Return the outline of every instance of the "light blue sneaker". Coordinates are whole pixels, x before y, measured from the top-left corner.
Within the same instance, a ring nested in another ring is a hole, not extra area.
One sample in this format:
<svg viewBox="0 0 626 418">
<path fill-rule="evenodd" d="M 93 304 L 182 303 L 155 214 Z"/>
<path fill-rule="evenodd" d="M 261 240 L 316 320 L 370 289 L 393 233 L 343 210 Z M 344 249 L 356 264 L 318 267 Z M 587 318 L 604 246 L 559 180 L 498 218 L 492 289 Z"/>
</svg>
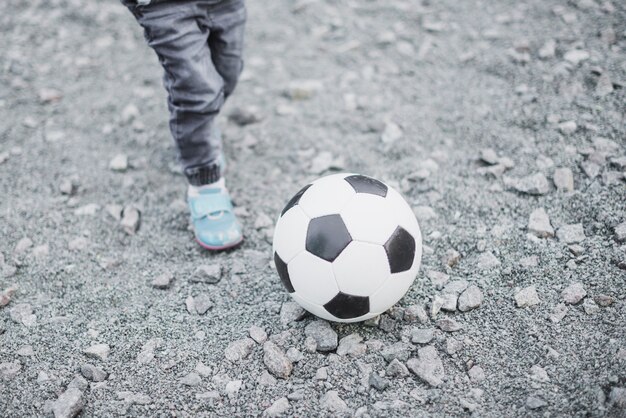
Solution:
<svg viewBox="0 0 626 418">
<path fill-rule="evenodd" d="M 196 240 L 204 248 L 215 251 L 223 250 L 237 246 L 243 241 L 242 228 L 234 213 L 232 203 L 228 191 L 225 187 L 217 187 L 213 188 L 198 189 L 196 193 L 188 195 L 188 203 L 191 214 L 191 218 Z"/>
</svg>

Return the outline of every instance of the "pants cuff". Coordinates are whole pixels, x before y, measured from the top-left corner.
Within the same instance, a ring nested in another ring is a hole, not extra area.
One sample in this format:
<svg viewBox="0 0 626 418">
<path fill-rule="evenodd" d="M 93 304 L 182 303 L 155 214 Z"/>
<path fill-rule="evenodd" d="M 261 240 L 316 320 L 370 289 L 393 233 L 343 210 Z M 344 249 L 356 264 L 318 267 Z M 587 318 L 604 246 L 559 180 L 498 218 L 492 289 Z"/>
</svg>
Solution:
<svg viewBox="0 0 626 418">
<path fill-rule="evenodd" d="M 188 168 L 184 169 L 184 173 L 187 178 L 190 185 L 196 186 L 200 186 L 209 184 L 217 182 L 221 177 L 220 167 L 218 163 L 213 163 L 212 165 Z"/>
</svg>

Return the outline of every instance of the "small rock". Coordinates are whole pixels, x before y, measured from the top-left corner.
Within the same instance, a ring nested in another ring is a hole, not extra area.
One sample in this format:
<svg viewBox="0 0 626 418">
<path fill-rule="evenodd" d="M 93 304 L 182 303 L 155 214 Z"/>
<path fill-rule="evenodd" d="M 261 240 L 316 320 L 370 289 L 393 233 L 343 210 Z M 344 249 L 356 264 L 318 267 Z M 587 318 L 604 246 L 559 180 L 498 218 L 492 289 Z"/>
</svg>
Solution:
<svg viewBox="0 0 626 418">
<path fill-rule="evenodd" d="M 57 89 L 51 88 L 43 88 L 38 91 L 38 96 L 40 101 L 45 104 L 59 101 L 63 97 L 63 93 Z"/>
<path fill-rule="evenodd" d="M 483 381 L 485 378 L 485 374 L 483 368 L 479 366 L 474 365 L 468 372 L 468 376 L 469 376 L 471 381 L 475 383 L 479 383 Z"/>
<path fill-rule="evenodd" d="M 315 320 L 307 325 L 305 329 L 305 335 L 308 337 L 312 337 L 317 342 L 317 351 L 331 351 L 337 348 L 338 342 L 338 337 L 336 332 L 332 328 L 328 322 L 321 320 Z"/>
<path fill-rule="evenodd" d="M 82 392 L 76 388 L 69 388 L 61 394 L 57 400 L 52 403 L 52 411 L 55 417 L 56 418 L 72 418 L 78 415 L 84 407 L 83 396 Z"/>
<path fill-rule="evenodd" d="M 318 80 L 297 80 L 290 82 L 285 92 L 285 95 L 292 100 L 305 100 L 309 99 L 315 95 L 315 94 L 323 89 L 323 85 L 322 81 Z"/>
<path fill-rule="evenodd" d="M 386 369 L 386 375 L 393 378 L 396 377 L 405 377 L 409 375 L 409 371 L 405 365 L 397 359 L 393 359 L 389 364 Z"/>
<path fill-rule="evenodd" d="M 418 350 L 418 358 L 413 358 L 408 361 L 407 366 L 410 370 L 423 380 L 432 386 L 436 387 L 442 384 L 445 373 L 442 362 L 438 355 L 437 351 L 434 346 L 426 346 Z"/>
<path fill-rule="evenodd" d="M 444 294 L 440 297 L 441 301 L 441 309 L 446 310 L 444 311 L 452 312 L 456 311 L 458 296 L 457 294 L 447 293 L 448 294 Z"/>
<path fill-rule="evenodd" d="M 466 290 L 469 285 L 468 281 L 464 279 L 456 280 L 450 282 L 446 284 L 442 291 L 442 293 L 446 294 L 450 294 L 459 295 Z"/>
<path fill-rule="evenodd" d="M 161 274 L 154 278 L 152 282 L 152 286 L 158 289 L 165 289 L 169 288 L 174 278 L 173 274 L 170 272 L 166 272 Z"/>
<path fill-rule="evenodd" d="M 189 387 L 197 386 L 202 383 L 202 380 L 200 376 L 195 372 L 190 372 L 182 378 L 180 379 L 180 383 L 186 386 L 191 386 Z"/>
<path fill-rule="evenodd" d="M 427 270 L 426 274 L 427 276 L 431 281 L 433 285 L 436 289 L 440 289 L 444 287 L 444 286 L 448 281 L 450 276 L 442 272 L 437 271 L 433 270 Z"/>
<path fill-rule="evenodd" d="M 211 376 L 212 372 L 212 369 L 208 366 L 204 365 L 202 362 L 198 361 L 196 365 L 195 370 L 199 375 L 206 378 Z"/>
<path fill-rule="evenodd" d="M 263 118 L 259 111 L 256 107 L 250 106 L 246 108 L 234 108 L 228 116 L 229 120 L 239 126 L 244 126 L 260 122 Z"/>
<path fill-rule="evenodd" d="M 280 315 L 280 320 L 283 325 L 286 325 L 292 322 L 299 321 L 305 316 L 306 312 L 300 305 L 295 302 L 290 301 L 283 303 L 281 308 Z"/>
<path fill-rule="evenodd" d="M 466 312 L 473 309 L 478 308 L 481 304 L 483 300 L 483 294 L 481 290 L 475 285 L 471 285 L 459 296 L 458 303 L 458 307 L 461 312 Z"/>
<path fill-rule="evenodd" d="M 9 316 L 14 322 L 19 323 L 27 327 L 33 326 L 36 322 L 36 316 L 33 314 L 31 305 L 22 303 L 14 305 L 9 312 Z"/>
<path fill-rule="evenodd" d="M 285 414 L 289 411 L 290 405 L 288 400 L 286 397 L 282 397 L 273 402 L 272 405 L 263 412 L 263 415 L 269 417 L 278 417 Z"/>
<path fill-rule="evenodd" d="M 540 238 L 546 238 L 554 236 L 554 230 L 551 225 L 550 220 L 546 212 L 543 208 L 539 208 L 534 210 L 531 214 L 529 218 L 528 227 L 528 231 L 533 234 Z"/>
<path fill-rule="evenodd" d="M 526 401 L 526 406 L 527 408 L 532 410 L 540 408 L 546 406 L 547 404 L 545 401 L 539 398 L 533 396 L 529 396 Z"/>
<path fill-rule="evenodd" d="M 626 388 L 622 387 L 613 387 L 609 395 L 608 403 L 612 410 L 618 413 L 616 416 L 621 416 L 622 412 L 626 411 Z"/>
<path fill-rule="evenodd" d="M 75 209 L 74 214 L 78 216 L 94 216 L 101 208 L 101 206 L 97 204 L 93 203 L 90 203 Z"/>
<path fill-rule="evenodd" d="M 288 349 L 286 354 L 289 359 L 293 363 L 297 363 L 303 359 L 304 355 L 297 349 L 293 347 L 292 347 Z"/>
<path fill-rule="evenodd" d="M 193 303 L 195 310 L 198 315 L 204 315 L 207 311 L 213 307 L 213 303 L 208 295 L 203 293 L 193 297 Z"/>
<path fill-rule="evenodd" d="M 272 386 L 276 384 L 277 382 L 276 378 L 275 378 L 266 370 L 264 370 L 261 374 L 257 380 L 257 383 L 262 386 Z"/>
<path fill-rule="evenodd" d="M 455 320 L 451 318 L 442 318 L 436 322 L 437 327 L 446 332 L 454 332 L 458 331 L 462 329 L 462 326 Z"/>
<path fill-rule="evenodd" d="M 390 144 L 402 138 L 403 132 L 401 128 L 396 124 L 392 122 L 388 122 L 385 126 L 384 130 L 381 137 L 382 142 L 386 144 Z"/>
<path fill-rule="evenodd" d="M 550 320 L 554 323 L 559 323 L 566 315 L 568 310 L 567 306 L 563 303 L 559 303 L 561 304 L 556 305 L 551 314 L 550 315 Z"/>
<path fill-rule="evenodd" d="M 218 264 L 213 264 L 209 265 L 201 265 L 196 268 L 193 275 L 189 278 L 191 282 L 198 282 L 212 284 L 218 283 L 222 278 L 223 271 L 222 270 L 222 266 Z"/>
<path fill-rule="evenodd" d="M 388 388 L 390 384 L 389 380 L 385 379 L 373 371 L 372 373 L 370 373 L 368 381 L 369 385 L 379 391 L 383 391 L 387 389 Z"/>
<path fill-rule="evenodd" d="M 7 306 L 10 302 L 13 296 L 17 290 L 17 288 L 13 286 L 11 286 L 3 291 L 0 295 L 0 307 L 2 307 Z M 1 261 L 0 259 L 0 269 L 2 265 Z M 21 323 L 21 318 L 20 321 Z"/>
<path fill-rule="evenodd" d="M 595 297 L 594 296 L 594 300 L 599 306 L 606 307 L 607 307 L 611 305 L 615 302 L 614 298 L 608 295 L 601 294 Z"/>
<path fill-rule="evenodd" d="M 427 206 L 416 206 L 413 210 L 415 215 L 418 220 L 418 221 L 423 222 L 428 221 L 428 220 L 437 218 L 437 214 L 431 207 Z"/>
<path fill-rule="evenodd" d="M 249 332 L 250 337 L 257 343 L 259 344 L 263 344 L 267 339 L 267 335 L 266 331 L 262 328 L 255 325 L 254 325 L 250 327 Z"/>
<path fill-rule="evenodd" d="M 82 364 L 81 367 L 81 373 L 85 378 L 94 382 L 102 382 L 107 378 L 108 374 L 103 370 L 91 364 Z"/>
<path fill-rule="evenodd" d="M 460 253 L 453 249 L 449 249 L 445 254 L 443 260 L 444 265 L 445 265 L 449 267 L 453 267 L 459 262 L 460 258 Z"/>
<path fill-rule="evenodd" d="M 599 313 L 600 312 L 600 308 L 599 307 L 593 299 L 589 298 L 587 298 L 583 303 L 583 307 L 585 311 L 586 314 L 590 315 L 594 315 Z"/>
<path fill-rule="evenodd" d="M 480 152 L 480 159 L 485 163 L 490 165 L 494 165 L 498 163 L 499 163 L 500 160 L 497 154 L 494 150 L 490 148 L 485 148 L 487 149 L 482 149 Z"/>
<path fill-rule="evenodd" d="M 566 303 L 572 304 L 576 304 L 582 300 L 587 294 L 587 293 L 583 287 L 582 283 L 578 282 L 574 282 L 568 286 L 561 292 L 561 296 Z"/>
<path fill-rule="evenodd" d="M 590 56 L 588 52 L 583 50 L 575 49 L 573 50 L 567 51 L 563 56 L 564 59 L 574 65 L 578 65 L 581 62 L 587 60 Z"/>
<path fill-rule="evenodd" d="M 577 126 L 576 122 L 572 121 L 566 121 L 558 124 L 558 127 L 559 131 L 565 135 L 570 135 L 577 131 Z"/>
<path fill-rule="evenodd" d="M 537 365 L 535 365 L 531 367 L 530 372 L 530 376 L 533 380 L 544 383 L 549 381 L 550 380 L 548 375 L 546 371 L 541 367 Z"/>
<path fill-rule="evenodd" d="M 230 398 L 235 397 L 239 390 L 241 389 L 243 382 L 242 380 L 235 380 L 227 383 L 225 388 L 225 392 Z"/>
<path fill-rule="evenodd" d="M 339 396 L 337 391 L 329 391 L 325 394 L 324 394 L 320 400 L 320 404 L 321 408 L 332 413 L 341 414 L 346 414 L 349 410 L 347 405 Z"/>
<path fill-rule="evenodd" d="M 30 345 L 26 345 L 17 350 L 16 354 L 22 356 L 29 357 L 34 355 L 34 351 L 32 346 Z"/>
<path fill-rule="evenodd" d="M 390 362 L 395 359 L 402 361 L 407 361 L 411 351 L 411 346 L 406 343 L 402 342 L 397 342 L 393 344 L 382 349 L 380 353 L 385 360 L 385 361 Z"/>
<path fill-rule="evenodd" d="M 546 177 L 541 173 L 539 172 L 532 175 L 520 178 L 514 178 L 504 177 L 504 182 L 507 187 L 512 188 L 518 192 L 533 195 L 544 195 L 548 193 L 550 189 L 550 186 Z"/>
<path fill-rule="evenodd" d="M 109 169 L 113 171 L 115 171 L 122 172 L 127 170 L 128 168 L 128 159 L 127 155 L 123 154 L 118 154 L 112 158 L 109 163 Z"/>
<path fill-rule="evenodd" d="M 538 50 L 538 55 L 540 59 L 546 59 L 553 58 L 555 55 L 556 45 L 556 41 L 551 39 L 547 41 L 543 44 L 543 46 Z"/>
<path fill-rule="evenodd" d="M 463 342 L 456 339 L 457 338 L 450 337 L 446 339 L 446 353 L 450 355 L 452 355 L 456 353 L 461 350 L 463 346 Z"/>
<path fill-rule="evenodd" d="M 339 342 L 338 346 L 336 351 L 338 355 L 343 356 L 348 355 L 352 357 L 358 357 L 366 353 L 367 347 L 366 345 L 361 343 L 363 341 L 363 337 L 355 333 L 342 338 Z"/>
<path fill-rule="evenodd" d="M 141 350 L 135 359 L 141 364 L 146 364 L 150 363 L 155 356 L 154 350 L 162 344 L 162 340 L 158 338 L 154 338 L 156 339 L 151 339 L 144 344 Z"/>
<path fill-rule="evenodd" d="M 225 356 L 229 361 L 234 362 L 238 362 L 248 357 L 251 352 L 255 346 L 254 340 L 247 338 L 242 338 L 244 339 L 237 340 L 230 343 L 225 350 Z"/>
<path fill-rule="evenodd" d="M 140 226 L 140 211 L 136 207 L 132 206 L 126 206 L 122 212 L 122 218 L 120 222 L 121 227 L 126 233 L 130 235 L 134 235 L 138 230 Z"/>
<path fill-rule="evenodd" d="M 424 323 L 428 322 L 428 316 L 424 308 L 420 305 L 411 305 L 404 310 L 404 320 L 408 322 L 412 322 L 419 321 L 420 323 Z"/>
<path fill-rule="evenodd" d="M 491 252 L 487 251 L 480 254 L 478 258 L 476 266 L 478 270 L 489 270 L 500 266 L 501 263 Z"/>
<path fill-rule="evenodd" d="M 432 328 L 424 329 L 420 329 L 416 328 L 411 331 L 411 341 L 416 344 L 426 344 L 430 342 L 434 337 L 434 329 Z"/>
<path fill-rule="evenodd" d="M 88 389 L 89 385 L 88 381 L 83 377 L 80 375 L 76 375 L 72 381 L 68 384 L 67 388 L 73 388 L 77 389 L 81 391 L 84 391 Z"/>
<path fill-rule="evenodd" d="M 327 367 L 320 367 L 316 372 L 315 376 L 315 380 L 324 380 L 324 381 L 328 379 L 328 372 Z"/>
<path fill-rule="evenodd" d="M 309 172 L 316 174 L 320 174 L 329 170 L 337 169 L 341 169 L 343 165 L 343 162 L 341 158 L 335 159 L 331 153 L 327 151 L 322 151 L 317 156 L 312 159 L 311 164 L 309 168 Z"/>
<path fill-rule="evenodd" d="M 515 294 L 515 299 L 517 307 L 521 308 L 533 306 L 539 304 L 540 302 L 536 289 L 534 285 L 532 285 L 521 290 Z"/>
<path fill-rule="evenodd" d="M 33 242 L 30 238 L 26 237 L 20 239 L 16 245 L 14 249 L 14 254 L 16 255 L 20 255 L 24 253 L 33 246 Z"/>
<path fill-rule="evenodd" d="M 108 344 L 100 343 L 102 344 L 96 344 L 91 346 L 84 350 L 84 354 L 88 357 L 95 358 L 102 361 L 106 361 L 110 352 L 110 348 Z"/>
<path fill-rule="evenodd" d="M 75 194 L 77 190 L 77 186 L 73 183 L 71 179 L 65 178 L 60 181 L 58 188 L 59 187 L 60 192 L 65 195 L 71 196 Z"/>
<path fill-rule="evenodd" d="M 563 225 L 559 228 L 557 232 L 557 236 L 559 240 L 568 244 L 578 243 L 583 241 L 586 238 L 584 232 L 583 225 L 580 223 L 576 224 Z"/>
<path fill-rule="evenodd" d="M 123 109 L 121 113 L 121 119 L 123 123 L 127 124 L 131 122 L 135 119 L 139 117 L 140 113 L 139 110 L 136 105 L 135 105 L 131 103 L 126 105 Z"/>
<path fill-rule="evenodd" d="M 0 363 L 0 380 L 6 381 L 11 380 L 20 372 L 22 367 L 20 363 L 16 361 L 17 362 L 8 362 Z"/>
<path fill-rule="evenodd" d="M 568 168 L 558 168 L 554 171 L 553 180 L 554 184 L 557 189 L 563 191 L 568 192 L 572 192 L 574 189 L 574 182 L 573 175 L 572 171 Z"/>
<path fill-rule="evenodd" d="M 264 342 L 263 348 L 264 352 L 263 361 L 269 372 L 278 378 L 287 379 L 291 373 L 293 368 L 292 363 L 282 350 L 274 343 L 270 341 Z"/>
<path fill-rule="evenodd" d="M 626 220 L 615 227 L 614 231 L 614 235 L 615 239 L 619 242 L 623 242 L 626 241 Z"/>
</svg>

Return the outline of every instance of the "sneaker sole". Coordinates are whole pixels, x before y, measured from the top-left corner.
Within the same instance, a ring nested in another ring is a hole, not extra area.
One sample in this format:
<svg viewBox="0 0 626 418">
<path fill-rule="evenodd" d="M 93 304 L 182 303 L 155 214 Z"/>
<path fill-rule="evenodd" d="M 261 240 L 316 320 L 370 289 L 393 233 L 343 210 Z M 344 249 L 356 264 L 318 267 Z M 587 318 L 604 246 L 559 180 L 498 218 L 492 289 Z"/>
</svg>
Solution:
<svg viewBox="0 0 626 418">
<path fill-rule="evenodd" d="M 231 249 L 240 245 L 243 241 L 243 236 L 241 239 L 233 243 L 230 243 L 226 245 L 222 246 L 210 246 L 205 244 L 196 238 L 196 242 L 202 247 L 207 250 L 212 251 L 220 251 L 224 250 Z"/>
</svg>

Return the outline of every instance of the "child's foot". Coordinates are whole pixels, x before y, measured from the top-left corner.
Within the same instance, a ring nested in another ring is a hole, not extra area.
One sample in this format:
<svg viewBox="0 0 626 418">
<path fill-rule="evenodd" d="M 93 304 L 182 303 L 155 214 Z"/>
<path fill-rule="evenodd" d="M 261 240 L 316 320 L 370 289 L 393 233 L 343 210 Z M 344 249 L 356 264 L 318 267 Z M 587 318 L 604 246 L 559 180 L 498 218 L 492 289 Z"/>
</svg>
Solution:
<svg viewBox="0 0 626 418">
<path fill-rule="evenodd" d="M 216 251 L 231 248 L 240 244 L 243 240 L 241 227 L 234 213 L 230 197 L 222 177 L 218 182 L 204 186 L 189 186 L 188 195 L 188 204 L 190 209 L 193 227 L 197 242 L 204 248 Z"/>
</svg>

